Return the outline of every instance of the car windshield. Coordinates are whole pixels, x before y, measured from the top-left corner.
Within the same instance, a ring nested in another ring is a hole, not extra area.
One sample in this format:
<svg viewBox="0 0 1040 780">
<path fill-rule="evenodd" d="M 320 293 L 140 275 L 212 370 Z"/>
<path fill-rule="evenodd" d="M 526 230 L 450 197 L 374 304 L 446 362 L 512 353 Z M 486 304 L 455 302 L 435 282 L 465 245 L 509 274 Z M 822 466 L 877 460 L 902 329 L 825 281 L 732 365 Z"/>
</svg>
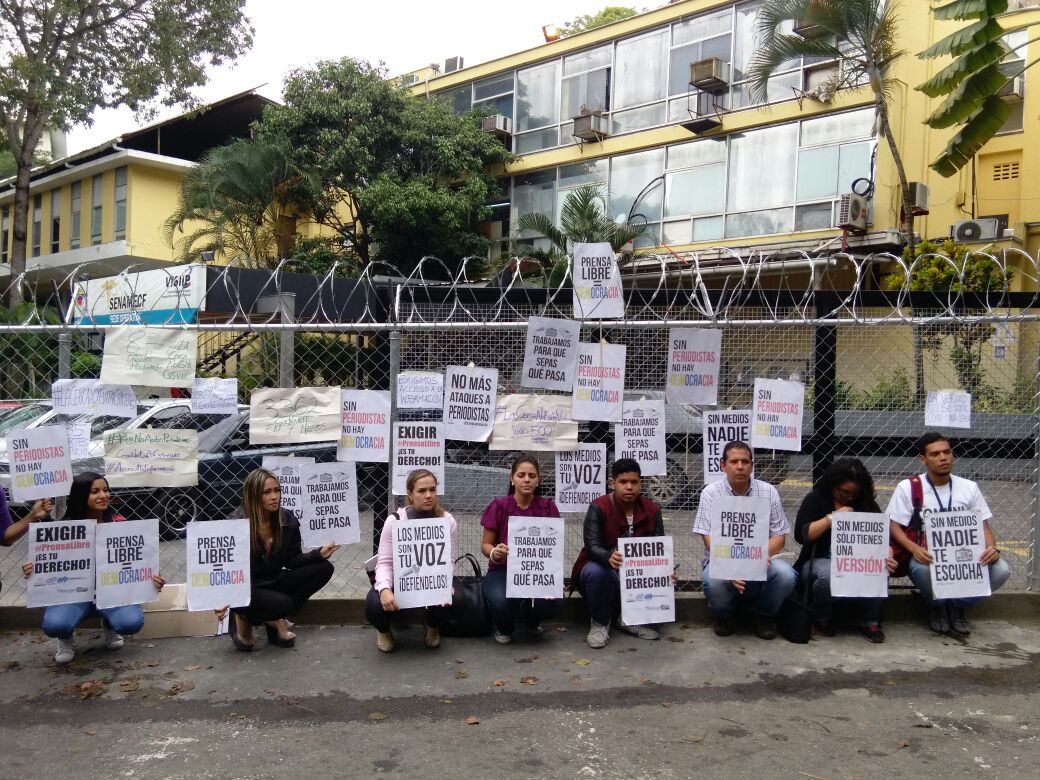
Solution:
<svg viewBox="0 0 1040 780">
<path fill-rule="evenodd" d="M 20 407 L 3 416 L 0 420 L 0 434 L 5 434 L 14 429 L 27 425 L 50 411 L 49 407 L 41 404 L 33 404 L 24 407 Z"/>
<path fill-rule="evenodd" d="M 241 426 L 244 435 L 248 435 L 248 415 L 237 413 L 228 417 L 219 417 L 220 421 L 199 433 L 199 452 L 217 452 L 221 450 L 225 441 Z M 203 417 L 214 417 L 214 415 L 203 415 Z"/>
</svg>

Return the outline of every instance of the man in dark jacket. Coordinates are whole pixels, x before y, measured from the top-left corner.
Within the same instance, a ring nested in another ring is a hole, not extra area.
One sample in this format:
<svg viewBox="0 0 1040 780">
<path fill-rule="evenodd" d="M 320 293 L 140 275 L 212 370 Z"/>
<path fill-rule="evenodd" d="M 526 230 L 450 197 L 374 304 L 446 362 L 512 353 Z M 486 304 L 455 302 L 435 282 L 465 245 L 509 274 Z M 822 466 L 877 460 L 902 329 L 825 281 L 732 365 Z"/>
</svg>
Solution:
<svg viewBox="0 0 1040 780">
<path fill-rule="evenodd" d="M 619 570 L 622 562 L 617 539 L 626 536 L 664 536 L 662 514 L 658 505 L 641 495 L 641 468 L 636 460 L 624 458 L 616 461 L 611 468 L 611 492 L 593 501 L 587 510 L 583 528 L 583 547 L 572 569 L 571 582 L 587 601 L 591 619 L 587 643 L 592 648 L 603 648 L 608 642 L 611 622 L 616 618 L 618 628 L 642 639 L 659 639 L 659 632 L 650 626 L 628 626 L 621 619 Z"/>
</svg>

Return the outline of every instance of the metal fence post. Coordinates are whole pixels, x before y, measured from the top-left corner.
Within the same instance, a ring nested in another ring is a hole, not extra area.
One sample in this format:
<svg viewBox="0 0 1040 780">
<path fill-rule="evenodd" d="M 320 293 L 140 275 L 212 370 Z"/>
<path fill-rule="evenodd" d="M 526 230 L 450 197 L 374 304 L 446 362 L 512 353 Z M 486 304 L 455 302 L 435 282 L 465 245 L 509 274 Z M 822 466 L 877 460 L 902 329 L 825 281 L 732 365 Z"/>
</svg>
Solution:
<svg viewBox="0 0 1040 780">
<path fill-rule="evenodd" d="M 1032 541 L 1027 584 L 1027 589 L 1034 590 L 1040 583 L 1040 359 L 1038 357 L 1034 401 L 1034 422 L 1033 427 L 1034 449 L 1033 491 L 1033 518 Z"/>
<path fill-rule="evenodd" d="M 397 399 L 396 395 L 397 379 L 400 370 L 401 356 L 401 335 L 399 331 L 395 330 L 389 333 L 390 360 L 388 384 L 390 395 L 391 445 L 391 456 L 388 470 L 386 487 L 387 491 L 387 517 L 397 510 L 393 487 L 394 468 L 392 450 L 393 439 L 395 435 L 394 426 L 397 419 Z M 373 542 L 373 551 L 378 553 L 379 537 L 382 530 L 382 523 L 378 522 L 373 524 L 374 537 Z"/>
<path fill-rule="evenodd" d="M 71 378 L 72 335 L 67 332 L 63 332 L 58 335 L 58 378 L 63 379 Z"/>
</svg>

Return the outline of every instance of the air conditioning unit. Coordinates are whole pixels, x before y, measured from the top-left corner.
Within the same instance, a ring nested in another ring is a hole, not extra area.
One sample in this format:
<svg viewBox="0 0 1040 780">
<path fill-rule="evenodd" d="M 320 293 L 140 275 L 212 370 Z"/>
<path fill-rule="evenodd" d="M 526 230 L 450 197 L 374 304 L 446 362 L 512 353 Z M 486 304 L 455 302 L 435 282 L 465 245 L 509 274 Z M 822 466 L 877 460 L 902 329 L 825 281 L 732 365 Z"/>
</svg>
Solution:
<svg viewBox="0 0 1040 780">
<path fill-rule="evenodd" d="M 501 138 L 507 138 L 511 136 L 512 132 L 512 123 L 510 118 L 501 114 L 493 115 L 482 118 L 482 130 Z"/>
<path fill-rule="evenodd" d="M 1024 77 L 1020 75 L 1009 79 L 997 92 L 997 96 L 1009 102 L 1016 102 L 1024 100 Z"/>
<path fill-rule="evenodd" d="M 601 114 L 593 113 L 579 115 L 573 118 L 573 128 L 572 135 L 576 138 L 586 141 L 599 141 L 608 136 L 608 119 Z"/>
<path fill-rule="evenodd" d="M 997 240 L 999 236 L 999 220 L 995 218 L 980 218 L 958 221 L 951 226 L 950 237 L 957 242 L 965 243 Z"/>
<path fill-rule="evenodd" d="M 910 208 L 915 216 L 925 215 L 929 213 L 929 191 L 928 186 L 920 182 L 910 182 L 908 186 Z"/>
<path fill-rule="evenodd" d="M 812 38 L 819 37 L 827 32 L 821 26 L 807 19 L 795 19 L 792 33 L 803 38 Z"/>
<path fill-rule="evenodd" d="M 689 82 L 691 87 L 707 92 L 719 92 L 728 88 L 729 82 L 729 64 L 717 58 L 708 58 L 690 64 L 690 75 Z"/>
<path fill-rule="evenodd" d="M 464 62 L 463 57 L 458 56 L 447 58 L 444 62 L 444 73 L 447 74 L 455 72 L 462 69 L 464 66 Z"/>
<path fill-rule="evenodd" d="M 851 230 L 866 231 L 869 200 L 865 197 L 854 193 L 847 193 L 842 195 L 839 203 L 838 224 L 842 229 Z"/>
</svg>

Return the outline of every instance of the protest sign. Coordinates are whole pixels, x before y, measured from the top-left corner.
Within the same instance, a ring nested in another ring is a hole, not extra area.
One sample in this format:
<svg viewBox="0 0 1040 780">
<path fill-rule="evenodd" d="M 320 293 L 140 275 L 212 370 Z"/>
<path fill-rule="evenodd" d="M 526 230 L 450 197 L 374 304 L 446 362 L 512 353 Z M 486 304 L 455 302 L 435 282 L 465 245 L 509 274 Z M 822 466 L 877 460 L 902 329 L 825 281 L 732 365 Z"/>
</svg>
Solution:
<svg viewBox="0 0 1040 780">
<path fill-rule="evenodd" d="M 251 598 L 249 519 L 226 519 L 190 522 L 187 527 L 186 558 L 187 605 L 189 611 L 193 611 L 248 606 Z"/>
<path fill-rule="evenodd" d="M 772 449 L 794 451 L 801 451 L 802 426 L 805 386 L 799 382 L 776 379 L 766 379 L 756 378 L 754 386 L 752 418 L 751 446 L 756 449 Z"/>
<path fill-rule="evenodd" d="M 704 485 L 726 478 L 721 466 L 722 450 L 729 441 L 741 441 L 750 444 L 751 422 L 751 410 L 727 410 L 725 411 L 704 411 L 702 420 L 703 424 L 703 473 Z"/>
<path fill-rule="evenodd" d="M 126 323 L 145 323 L 154 324 L 195 322 L 199 311 L 205 308 L 207 265 L 199 264 L 173 266 L 142 272 L 122 272 L 114 276 L 78 281 L 74 285 L 70 311 L 76 324 L 104 325 Z"/>
<path fill-rule="evenodd" d="M 304 491 L 302 485 L 301 468 L 314 463 L 314 458 L 282 457 L 269 461 L 266 457 L 263 467 L 271 471 L 278 480 L 281 490 L 281 507 L 291 513 L 298 521 L 302 517 L 304 501 L 303 496 Z M 270 461 L 275 461 L 277 465 L 268 465 Z"/>
<path fill-rule="evenodd" d="M 138 413 L 138 402 L 132 387 L 127 384 L 103 384 L 98 379 L 58 379 L 52 385 L 52 408 L 56 413 L 70 415 L 110 416 L 128 418 L 136 417 Z"/>
<path fill-rule="evenodd" d="M 494 423 L 497 394 L 498 370 L 494 368 L 448 366 L 446 372 L 447 388 L 443 411 L 446 438 L 474 442 L 485 442 L 491 434 Z"/>
<path fill-rule="evenodd" d="M 397 422 L 394 426 L 394 435 L 392 465 L 393 471 L 392 488 L 394 495 L 407 495 L 406 485 L 409 474 L 418 469 L 427 469 L 437 477 L 437 495 L 443 495 L 445 488 L 445 450 L 442 423 L 416 422 Z"/>
<path fill-rule="evenodd" d="M 939 390 L 937 391 L 928 391 L 926 400 L 925 413 L 925 426 L 929 428 L 942 427 L 967 429 L 971 427 L 971 404 L 972 398 L 970 393 L 958 390 Z"/>
<path fill-rule="evenodd" d="M 105 384 L 122 384 L 189 388 L 194 386 L 197 352 L 197 334 L 193 331 L 143 326 L 106 327 L 100 379 Z"/>
<path fill-rule="evenodd" d="M 593 420 L 616 422 L 622 419 L 626 352 L 625 345 L 614 345 L 601 341 L 597 343 L 579 343 L 575 382 L 572 394 L 571 417 L 576 420 Z"/>
<path fill-rule="evenodd" d="M 988 565 L 981 564 L 979 560 L 986 547 L 983 521 L 975 511 L 956 510 L 929 514 L 924 517 L 928 551 L 932 554 L 934 561 L 929 567 L 934 599 L 985 597 L 991 595 Z"/>
<path fill-rule="evenodd" d="M 755 581 L 763 581 L 767 579 L 770 502 L 767 498 L 736 496 L 718 496 L 713 502 L 710 515 L 710 575 L 712 579 Z"/>
<path fill-rule="evenodd" d="M 439 372 L 411 371 L 402 371 L 397 378 L 397 404 L 399 409 L 442 409 L 444 402 L 444 376 Z"/>
<path fill-rule="evenodd" d="M 507 598 L 562 598 L 564 593 L 564 521 L 559 518 L 513 516 L 509 518 L 507 540 L 509 551 L 507 559 Z"/>
<path fill-rule="evenodd" d="M 95 590 L 94 554 L 95 520 L 65 520 L 46 522 L 35 522 L 30 525 L 28 535 L 28 559 L 33 567 L 26 586 L 26 605 L 30 608 L 93 601 Z"/>
<path fill-rule="evenodd" d="M 592 501 L 605 494 L 607 473 L 606 444 L 582 444 L 576 450 L 556 452 L 555 471 L 556 503 L 560 512 L 585 512 Z"/>
<path fill-rule="evenodd" d="M 444 517 L 434 517 L 395 522 L 392 528 L 393 534 L 392 540 L 394 583 L 394 598 L 401 609 L 449 604 L 452 600 L 452 581 L 454 565 L 452 555 L 449 520 Z"/>
<path fill-rule="evenodd" d="M 237 396 L 238 390 L 238 380 L 234 378 L 196 378 L 191 398 L 191 410 L 193 414 L 234 415 L 238 410 Z"/>
<path fill-rule="evenodd" d="M 624 537 L 618 539 L 619 551 L 622 557 L 620 572 L 622 620 L 632 626 L 675 621 L 675 589 L 672 577 L 674 571 L 673 540 L 671 536 L 657 537 Z"/>
<path fill-rule="evenodd" d="M 670 404 L 680 404 L 715 405 L 717 400 L 722 331 L 715 329 L 693 328 L 674 328 L 669 331 L 669 358 L 665 392 L 666 402 Z"/>
<path fill-rule="evenodd" d="M 298 467 L 303 491 L 302 514 L 300 518 L 302 543 L 304 548 L 319 548 L 327 544 L 352 544 L 360 541 L 360 523 L 358 509 L 358 497 L 355 463 L 323 463 Z"/>
<path fill-rule="evenodd" d="M 261 463 L 261 467 L 275 473 L 283 466 L 297 466 L 313 464 L 317 460 L 313 457 L 289 455 L 291 456 L 263 455 Z"/>
<path fill-rule="evenodd" d="M 661 476 L 667 473 L 666 437 L 665 428 L 665 405 L 663 401 L 642 399 L 638 402 L 625 402 L 623 406 L 623 414 L 621 422 L 615 425 L 615 459 L 628 458 L 636 460 L 640 466 L 642 476 Z"/>
<path fill-rule="evenodd" d="M 625 314 L 625 305 L 622 292 L 621 274 L 615 257 L 615 253 L 609 242 L 596 243 L 574 243 L 573 248 L 572 279 L 573 283 L 573 314 L 576 319 L 594 318 L 599 319 L 622 319 Z"/>
<path fill-rule="evenodd" d="M 14 503 L 27 502 L 42 498 L 51 498 L 68 495 L 71 487 L 72 472 L 67 430 L 64 425 L 49 425 L 31 429 L 15 429 L 7 433 L 9 473 L 11 478 L 11 497 Z"/>
<path fill-rule="evenodd" d="M 845 512 L 832 512 L 831 517 L 831 556 L 830 561 L 831 583 L 830 588 L 832 597 L 887 597 L 888 572 L 886 563 L 889 545 L 889 520 L 887 515 L 875 513 Z"/>
<path fill-rule="evenodd" d="M 70 422 L 66 427 L 69 445 L 69 456 L 71 460 L 84 458 L 89 455 L 91 436 L 91 422 L 89 421 L 82 421 Z"/>
<path fill-rule="evenodd" d="M 159 572 L 159 527 L 157 518 L 132 521 L 98 523 L 96 530 L 95 543 L 96 592 L 95 601 L 98 609 L 151 602 L 157 598 L 158 593 L 152 580 Z"/>
<path fill-rule="evenodd" d="M 198 485 L 198 432 L 191 429 L 149 429 L 139 428 L 130 430 L 111 430 L 104 433 L 104 459 L 106 476 L 111 487 L 187 487 Z"/>
<path fill-rule="evenodd" d="M 520 383 L 522 387 L 564 391 L 569 392 L 573 386 L 580 328 L 580 324 L 575 321 L 531 316 L 528 321 L 523 368 Z"/>
<path fill-rule="evenodd" d="M 341 429 L 336 458 L 340 461 L 375 462 L 388 463 L 390 455 L 390 419 L 391 401 L 389 391 L 380 391 L 360 389 L 341 389 Z"/>
<path fill-rule="evenodd" d="M 530 394 L 511 394 L 498 399 L 492 436 L 488 450 L 550 451 L 573 450 L 578 446 L 578 423 L 571 418 L 571 401 L 570 397 Z"/>
<path fill-rule="evenodd" d="M 251 444 L 274 444 L 320 442 L 334 442 L 340 439 L 342 426 L 340 387 L 302 387 L 298 388 L 274 388 L 254 390 L 251 395 L 250 406 L 249 436 Z"/>
</svg>

